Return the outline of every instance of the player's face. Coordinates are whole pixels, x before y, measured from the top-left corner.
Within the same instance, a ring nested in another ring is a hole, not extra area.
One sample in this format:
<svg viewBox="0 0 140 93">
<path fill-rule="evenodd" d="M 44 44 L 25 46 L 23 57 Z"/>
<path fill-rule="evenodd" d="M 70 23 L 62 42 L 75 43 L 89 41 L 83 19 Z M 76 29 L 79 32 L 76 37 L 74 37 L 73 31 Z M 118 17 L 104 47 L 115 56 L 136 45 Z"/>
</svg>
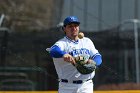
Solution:
<svg viewBox="0 0 140 93">
<path fill-rule="evenodd" d="M 67 35 L 70 39 L 74 40 L 78 38 L 79 28 L 79 24 L 72 23 L 72 24 L 67 25 L 64 30 L 66 34 L 66 37 Z"/>
</svg>

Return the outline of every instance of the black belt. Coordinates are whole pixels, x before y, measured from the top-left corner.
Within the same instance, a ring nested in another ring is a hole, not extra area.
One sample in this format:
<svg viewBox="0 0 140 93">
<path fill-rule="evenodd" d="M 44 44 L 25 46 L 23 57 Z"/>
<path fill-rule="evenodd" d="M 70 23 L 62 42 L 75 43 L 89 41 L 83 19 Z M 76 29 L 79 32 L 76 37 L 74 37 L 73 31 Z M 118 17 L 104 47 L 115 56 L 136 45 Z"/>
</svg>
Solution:
<svg viewBox="0 0 140 93">
<path fill-rule="evenodd" d="M 87 81 L 92 80 L 90 79 L 86 80 L 76 80 L 72 81 L 72 83 L 77 84 L 81 84 Z M 67 83 L 70 82 L 66 79 L 61 79 L 60 82 L 64 82 Z"/>
</svg>

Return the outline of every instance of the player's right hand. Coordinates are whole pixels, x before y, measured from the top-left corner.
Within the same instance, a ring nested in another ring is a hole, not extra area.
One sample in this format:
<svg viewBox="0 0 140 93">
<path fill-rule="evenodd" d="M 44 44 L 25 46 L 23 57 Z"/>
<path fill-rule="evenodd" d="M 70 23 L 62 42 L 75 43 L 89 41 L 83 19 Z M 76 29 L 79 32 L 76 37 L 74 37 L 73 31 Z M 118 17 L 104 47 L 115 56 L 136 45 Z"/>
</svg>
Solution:
<svg viewBox="0 0 140 93">
<path fill-rule="evenodd" d="M 64 54 L 63 57 L 64 61 L 69 62 L 74 65 L 75 63 L 75 59 L 69 54 Z"/>
</svg>

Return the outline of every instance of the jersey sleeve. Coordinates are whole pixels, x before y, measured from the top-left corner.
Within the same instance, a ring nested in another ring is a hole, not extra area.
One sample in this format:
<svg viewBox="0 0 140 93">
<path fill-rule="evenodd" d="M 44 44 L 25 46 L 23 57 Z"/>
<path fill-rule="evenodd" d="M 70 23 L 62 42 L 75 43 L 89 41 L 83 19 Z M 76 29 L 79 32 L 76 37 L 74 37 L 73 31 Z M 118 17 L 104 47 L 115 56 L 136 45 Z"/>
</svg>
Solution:
<svg viewBox="0 0 140 93">
<path fill-rule="evenodd" d="M 64 51 L 64 43 L 61 41 L 57 41 L 50 49 L 50 53 L 51 57 L 58 58 L 60 58 L 65 54 L 67 53 Z"/>
<path fill-rule="evenodd" d="M 93 59 L 96 63 L 97 67 L 98 66 L 102 63 L 102 56 L 101 55 L 95 47 L 94 43 L 89 39 L 88 38 L 88 42 L 90 46 L 90 53 L 91 59 Z"/>
<path fill-rule="evenodd" d="M 96 49 L 94 44 L 89 38 L 87 41 L 90 47 L 89 51 L 90 49 L 90 56 L 92 57 L 97 54 L 99 53 L 97 49 Z"/>
<path fill-rule="evenodd" d="M 100 55 L 96 55 L 93 59 L 96 63 L 97 67 L 98 66 L 102 63 L 102 56 Z"/>
</svg>

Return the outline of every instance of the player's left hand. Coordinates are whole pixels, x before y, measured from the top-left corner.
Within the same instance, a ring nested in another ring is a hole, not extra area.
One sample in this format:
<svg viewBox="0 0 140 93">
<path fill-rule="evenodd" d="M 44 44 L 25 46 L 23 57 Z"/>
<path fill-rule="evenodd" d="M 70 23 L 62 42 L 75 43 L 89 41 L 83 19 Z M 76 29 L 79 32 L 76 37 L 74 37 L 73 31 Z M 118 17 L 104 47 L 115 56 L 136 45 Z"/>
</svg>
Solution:
<svg viewBox="0 0 140 93">
<path fill-rule="evenodd" d="M 83 56 L 79 56 L 75 58 L 76 63 L 75 66 L 78 71 L 82 74 L 89 74 L 93 72 L 96 68 L 96 63 L 91 59 L 86 59 L 89 57 Z"/>
<path fill-rule="evenodd" d="M 88 59 L 89 60 L 85 63 L 87 64 L 89 64 L 94 61 L 92 59 Z"/>
</svg>

